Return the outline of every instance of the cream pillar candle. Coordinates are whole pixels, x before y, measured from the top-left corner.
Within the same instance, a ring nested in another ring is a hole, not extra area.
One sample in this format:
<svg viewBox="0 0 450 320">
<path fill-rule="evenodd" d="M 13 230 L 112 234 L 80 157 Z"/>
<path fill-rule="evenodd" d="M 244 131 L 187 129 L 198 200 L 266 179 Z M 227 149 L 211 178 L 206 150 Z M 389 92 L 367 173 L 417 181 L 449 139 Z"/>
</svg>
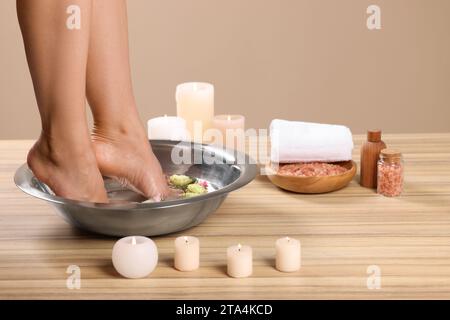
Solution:
<svg viewBox="0 0 450 320">
<path fill-rule="evenodd" d="M 174 265 L 177 270 L 182 271 L 191 271 L 195 270 L 199 268 L 199 239 L 195 237 L 189 236 L 183 236 L 175 239 L 175 246 Z"/>
<path fill-rule="evenodd" d="M 245 145 L 245 117 L 241 115 L 216 115 L 213 120 L 213 127 L 221 132 L 223 137 L 223 145 L 231 149 L 237 149 L 239 138 Z"/>
<path fill-rule="evenodd" d="M 238 244 L 239 245 L 231 246 L 227 249 L 227 272 L 230 277 L 237 278 L 247 277 L 251 275 L 253 270 L 252 254 L 252 247 Z"/>
<path fill-rule="evenodd" d="M 183 118 L 171 116 L 164 115 L 163 117 L 159 117 L 150 119 L 147 123 L 148 133 L 148 138 L 151 139 L 172 140 L 176 141 L 181 140 L 186 140 L 187 134 L 186 122 Z"/>
<path fill-rule="evenodd" d="M 158 260 L 158 251 L 154 242 L 150 238 L 139 236 L 130 236 L 118 240 L 115 244 L 112 251 L 112 260 L 114 267 L 118 273 L 127 278 L 143 278 L 150 274 L 156 267 Z"/>
<path fill-rule="evenodd" d="M 301 266 L 301 246 L 300 241 L 289 237 L 285 237 L 277 240 L 276 243 L 276 269 L 283 272 L 291 272 L 298 271 Z"/>
<path fill-rule="evenodd" d="M 211 128 L 214 114 L 214 87 L 212 84 L 200 82 L 189 82 L 180 84 L 176 88 L 177 116 L 186 120 L 187 128 L 192 141 L 198 142 L 202 142 L 202 139 L 204 131 Z M 195 131 L 195 126 L 197 126 L 201 124 L 202 130 Z"/>
</svg>

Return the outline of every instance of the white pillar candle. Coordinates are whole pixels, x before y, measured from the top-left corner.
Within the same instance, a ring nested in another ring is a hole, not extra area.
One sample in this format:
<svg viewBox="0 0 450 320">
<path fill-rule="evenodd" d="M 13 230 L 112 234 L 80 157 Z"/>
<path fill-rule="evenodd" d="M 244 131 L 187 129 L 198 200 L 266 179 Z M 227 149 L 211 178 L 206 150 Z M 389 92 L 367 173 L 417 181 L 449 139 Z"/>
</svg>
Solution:
<svg viewBox="0 0 450 320">
<path fill-rule="evenodd" d="M 186 121 L 179 117 L 170 116 L 164 115 L 163 117 L 159 117 L 150 119 L 147 123 L 148 133 L 148 138 L 151 139 L 171 140 L 175 141 L 182 140 L 186 140 L 187 134 Z"/>
<path fill-rule="evenodd" d="M 212 127 L 212 122 L 214 114 L 214 87 L 212 84 L 200 82 L 189 82 L 180 84 L 176 88 L 177 116 L 186 120 L 187 128 L 192 141 L 198 142 L 202 142 L 203 133 Z M 194 124 L 200 125 L 201 123 L 202 130 L 194 133 Z"/>
<path fill-rule="evenodd" d="M 223 137 L 223 145 L 231 149 L 237 149 L 239 141 L 245 145 L 245 117 L 241 115 L 216 115 L 213 120 L 213 127 L 221 132 Z"/>
<path fill-rule="evenodd" d="M 251 275 L 253 270 L 252 253 L 252 248 L 249 246 L 238 244 L 239 245 L 230 246 L 227 250 L 227 272 L 230 277 L 238 278 L 247 277 Z"/>
<path fill-rule="evenodd" d="M 195 270 L 199 268 L 199 242 L 198 238 L 190 236 L 183 236 L 175 239 L 175 246 L 174 265 L 177 270 L 182 271 L 191 271 Z"/>
<path fill-rule="evenodd" d="M 301 266 L 301 246 L 300 241 L 289 237 L 285 237 L 277 240 L 276 243 L 276 267 L 279 271 L 286 272 L 291 272 L 298 271 Z"/>
<path fill-rule="evenodd" d="M 115 244 L 112 251 L 112 260 L 114 267 L 118 273 L 127 278 L 143 278 L 150 274 L 156 267 L 158 260 L 158 251 L 154 242 L 149 238 L 141 236 L 130 236 L 118 240 Z"/>
</svg>

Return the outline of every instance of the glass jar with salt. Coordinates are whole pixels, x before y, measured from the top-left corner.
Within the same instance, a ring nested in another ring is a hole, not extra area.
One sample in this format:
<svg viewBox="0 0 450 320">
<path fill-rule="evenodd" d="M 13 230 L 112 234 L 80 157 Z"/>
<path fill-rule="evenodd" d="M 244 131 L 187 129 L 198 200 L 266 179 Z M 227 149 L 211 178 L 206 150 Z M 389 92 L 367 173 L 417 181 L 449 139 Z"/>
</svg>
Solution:
<svg viewBox="0 0 450 320">
<path fill-rule="evenodd" d="M 377 191 L 378 193 L 388 197 L 393 197 L 398 196 L 402 193 L 403 189 L 404 165 L 402 155 L 398 150 L 390 149 L 383 149 L 380 153 L 380 158 L 378 162 L 378 168 Z"/>
</svg>

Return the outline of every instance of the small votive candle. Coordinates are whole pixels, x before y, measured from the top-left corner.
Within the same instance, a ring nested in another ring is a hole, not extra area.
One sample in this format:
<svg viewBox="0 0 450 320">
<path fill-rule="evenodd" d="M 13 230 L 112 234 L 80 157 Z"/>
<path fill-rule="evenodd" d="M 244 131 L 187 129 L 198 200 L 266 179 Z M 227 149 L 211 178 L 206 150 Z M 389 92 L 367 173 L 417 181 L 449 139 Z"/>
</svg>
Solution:
<svg viewBox="0 0 450 320">
<path fill-rule="evenodd" d="M 236 278 L 240 278 L 247 277 L 251 275 L 253 270 L 252 253 L 252 248 L 249 246 L 239 244 L 232 246 L 228 247 L 227 252 L 227 272 L 230 277 Z"/>
<path fill-rule="evenodd" d="M 155 243 L 149 238 L 141 236 L 130 236 L 118 240 L 115 244 L 112 251 L 112 261 L 114 267 L 121 276 L 128 278 L 143 278 L 150 274 L 156 267 L 158 260 L 158 251 Z"/>
<path fill-rule="evenodd" d="M 241 115 L 216 115 L 213 120 L 213 127 L 221 132 L 223 139 L 223 145 L 231 149 L 237 149 L 239 141 L 239 138 L 245 145 L 245 117 Z"/>
<path fill-rule="evenodd" d="M 165 115 L 162 117 L 153 118 L 147 121 L 148 135 L 148 139 L 156 139 L 178 141 L 178 140 L 182 141 L 187 139 L 187 134 L 186 121 L 180 117 L 170 116 Z"/>
<path fill-rule="evenodd" d="M 299 270 L 301 266 L 301 245 L 300 241 L 289 237 L 285 237 L 277 240 L 276 243 L 276 269 L 282 272 L 294 272 Z"/>
<path fill-rule="evenodd" d="M 195 237 L 189 236 L 183 236 L 175 239 L 175 245 L 174 266 L 177 270 L 182 271 L 191 271 L 195 270 L 199 268 L 199 239 Z"/>
</svg>

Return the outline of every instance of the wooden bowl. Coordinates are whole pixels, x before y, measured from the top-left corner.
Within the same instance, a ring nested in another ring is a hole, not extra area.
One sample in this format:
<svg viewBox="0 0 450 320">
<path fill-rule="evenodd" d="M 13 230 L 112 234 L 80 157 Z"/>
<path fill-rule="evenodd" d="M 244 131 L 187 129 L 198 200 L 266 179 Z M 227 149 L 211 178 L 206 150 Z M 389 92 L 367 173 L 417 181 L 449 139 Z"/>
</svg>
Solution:
<svg viewBox="0 0 450 320">
<path fill-rule="evenodd" d="M 309 176 L 305 177 L 301 176 L 297 176 L 279 175 L 273 168 L 271 164 L 267 165 L 266 168 L 267 175 L 270 181 L 275 185 L 286 190 L 298 193 L 302 193 L 313 194 L 330 192 L 338 190 L 348 185 L 355 175 L 357 170 L 357 166 L 355 162 L 351 160 L 352 161 L 337 162 L 333 163 L 347 168 L 348 170 L 342 174 L 330 176 Z"/>
</svg>

